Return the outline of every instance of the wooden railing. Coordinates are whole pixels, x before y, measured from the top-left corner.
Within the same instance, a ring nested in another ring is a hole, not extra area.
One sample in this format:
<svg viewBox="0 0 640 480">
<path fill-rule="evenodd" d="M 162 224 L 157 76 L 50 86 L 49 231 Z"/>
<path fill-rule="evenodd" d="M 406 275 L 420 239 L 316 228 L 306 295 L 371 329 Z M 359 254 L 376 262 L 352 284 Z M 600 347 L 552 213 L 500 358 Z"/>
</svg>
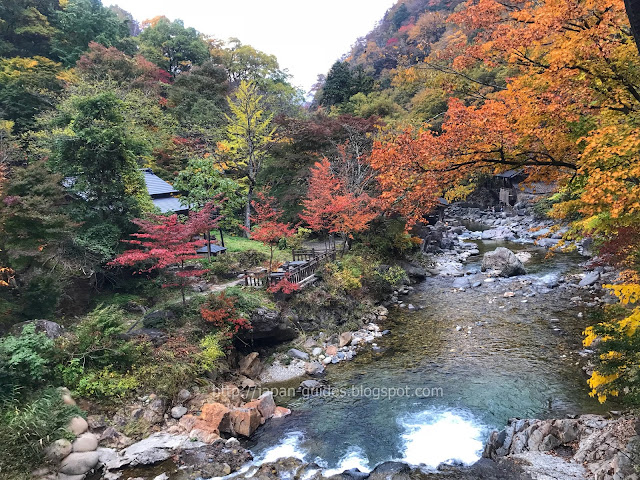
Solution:
<svg viewBox="0 0 640 480">
<path fill-rule="evenodd" d="M 292 283 L 300 284 L 306 279 L 312 276 L 322 264 L 328 261 L 335 261 L 336 257 L 336 250 L 329 250 L 324 252 L 312 250 L 293 250 L 293 261 L 305 261 L 302 264 L 295 266 L 290 265 L 281 272 L 272 272 L 268 275 L 267 272 L 255 273 L 244 272 L 245 285 L 257 287 L 274 284 L 286 277 Z"/>
</svg>

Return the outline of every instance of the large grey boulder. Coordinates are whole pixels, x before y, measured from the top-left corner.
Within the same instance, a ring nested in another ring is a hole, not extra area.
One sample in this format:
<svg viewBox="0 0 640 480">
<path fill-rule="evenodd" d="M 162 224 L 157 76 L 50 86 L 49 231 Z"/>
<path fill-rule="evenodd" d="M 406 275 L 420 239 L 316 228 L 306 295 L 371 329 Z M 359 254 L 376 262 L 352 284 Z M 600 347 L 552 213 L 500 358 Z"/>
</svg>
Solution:
<svg viewBox="0 0 640 480">
<path fill-rule="evenodd" d="M 297 331 L 292 321 L 276 311 L 264 308 L 257 308 L 251 315 L 250 320 L 252 328 L 251 330 L 241 334 L 241 340 L 249 342 L 258 342 L 264 344 L 277 344 L 292 340 L 297 337 Z"/>
<path fill-rule="evenodd" d="M 76 438 L 72 445 L 73 452 L 84 452 L 95 451 L 98 446 L 98 437 L 92 433 L 87 432 Z"/>
<path fill-rule="evenodd" d="M 149 437 L 134 444 L 123 450 L 115 457 L 105 459 L 104 463 L 107 470 L 115 469 L 119 469 L 125 466 L 148 465 L 157 463 L 166 460 L 172 456 L 178 451 L 191 448 L 197 448 L 206 444 L 201 442 L 193 441 L 187 436 L 179 435 L 173 435 L 163 432 L 154 434 Z"/>
<path fill-rule="evenodd" d="M 24 327 L 31 324 L 35 325 L 35 331 L 39 333 L 44 333 L 48 338 L 53 339 L 57 338 L 63 335 L 64 331 L 64 327 L 57 323 L 51 321 L 45 320 L 35 320 L 31 321 L 23 322 L 13 325 L 10 332 L 14 335 L 20 335 Z"/>
<path fill-rule="evenodd" d="M 75 452 L 68 455 L 61 463 L 59 472 L 68 475 L 80 475 L 85 474 L 94 468 L 98 464 L 99 456 L 97 452 L 93 451 L 91 452 Z"/>
<path fill-rule="evenodd" d="M 584 287 L 591 286 L 597 283 L 600 279 L 600 273 L 595 271 L 594 272 L 590 272 L 585 275 L 583 279 L 579 282 L 579 287 Z"/>
<path fill-rule="evenodd" d="M 491 270 L 498 270 L 501 276 L 508 277 L 525 274 L 527 273 L 522 263 L 512 251 L 504 247 L 499 247 L 492 252 L 485 253 L 482 263 L 482 271 Z"/>
</svg>

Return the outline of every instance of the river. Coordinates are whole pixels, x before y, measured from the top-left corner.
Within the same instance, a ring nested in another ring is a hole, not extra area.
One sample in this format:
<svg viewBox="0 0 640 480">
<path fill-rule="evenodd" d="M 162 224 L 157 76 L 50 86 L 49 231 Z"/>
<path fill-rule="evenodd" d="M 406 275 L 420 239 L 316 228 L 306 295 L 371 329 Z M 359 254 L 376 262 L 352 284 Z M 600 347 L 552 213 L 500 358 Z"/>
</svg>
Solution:
<svg viewBox="0 0 640 480">
<path fill-rule="evenodd" d="M 529 274 L 511 279 L 502 279 L 463 291 L 453 291 L 451 277 L 433 277 L 418 285 L 406 302 L 423 308 L 414 312 L 393 308 L 384 327 L 392 332 L 378 340 L 378 353 L 369 346 L 353 360 L 329 368 L 325 378 L 331 390 L 312 397 L 279 397 L 278 402 L 294 410 L 290 417 L 269 422 L 257 432 L 247 445 L 260 463 L 290 456 L 316 462 L 331 473 L 355 467 L 368 472 L 378 463 L 393 459 L 433 469 L 442 462 L 471 464 L 481 456 L 484 441 L 491 430 L 503 428 L 509 418 L 546 418 L 587 413 L 603 413 L 604 408 L 588 395 L 588 388 L 579 364 L 580 333 L 590 322 L 587 313 L 572 306 L 570 300 L 576 291 L 560 287 L 549 290 L 541 284 L 544 277 L 577 270 L 580 257 L 561 253 L 547 259 L 545 250 L 510 243 L 478 242 L 481 253 L 501 245 L 530 252 L 533 258 L 526 264 Z M 481 255 L 464 265 L 468 271 L 478 271 Z M 506 291 L 514 291 L 515 297 L 504 297 Z M 484 280 L 485 276 L 478 272 L 475 279 Z"/>
</svg>

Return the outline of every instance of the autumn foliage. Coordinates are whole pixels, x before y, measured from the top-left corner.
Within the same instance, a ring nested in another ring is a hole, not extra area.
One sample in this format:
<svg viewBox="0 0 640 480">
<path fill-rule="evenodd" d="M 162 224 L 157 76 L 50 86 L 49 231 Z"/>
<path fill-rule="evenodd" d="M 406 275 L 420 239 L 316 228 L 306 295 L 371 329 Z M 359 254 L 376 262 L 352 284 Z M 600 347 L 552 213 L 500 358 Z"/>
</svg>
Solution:
<svg viewBox="0 0 640 480">
<path fill-rule="evenodd" d="M 268 196 L 263 192 L 259 192 L 256 196 L 257 200 L 252 201 L 252 206 L 255 212 L 251 219 L 254 225 L 250 233 L 252 239 L 260 242 L 270 247 L 269 273 L 273 268 L 273 252 L 275 248 L 281 240 L 293 237 L 296 233 L 296 229 L 289 224 L 280 221 L 282 214 L 282 210 L 277 207 L 275 198 Z"/>
<path fill-rule="evenodd" d="M 159 270 L 174 278 L 174 283 L 168 283 L 163 286 L 180 286 L 184 303 L 184 289 L 190 280 L 203 274 L 206 270 L 194 268 L 190 268 L 187 262 L 199 258 L 197 250 L 206 244 L 205 240 L 197 238 L 200 234 L 217 228 L 218 216 L 217 211 L 218 207 L 215 203 L 211 202 L 198 212 L 192 212 L 186 221 L 182 222 L 176 214 L 170 216 L 150 215 L 148 219 L 134 219 L 133 223 L 138 226 L 139 232 L 131 235 L 133 239 L 123 241 L 132 246 L 110 262 L 108 266 L 139 266 L 139 273 Z"/>
<path fill-rule="evenodd" d="M 374 205 L 373 199 L 365 192 L 355 193 L 349 190 L 344 180 L 333 173 L 331 163 L 326 158 L 314 164 L 311 170 L 307 198 L 302 201 L 304 211 L 300 216 L 315 232 L 340 233 L 346 238 L 352 238 L 354 234 L 365 230 L 371 220 L 376 217 L 378 213 Z"/>
<path fill-rule="evenodd" d="M 286 274 L 281 280 L 276 283 L 271 284 L 268 288 L 267 291 L 271 293 L 281 293 L 287 295 L 300 290 L 300 286 L 293 282 L 292 283 Z"/>
<path fill-rule="evenodd" d="M 231 338 L 243 330 L 250 330 L 251 326 L 249 321 L 238 314 L 235 305 L 235 298 L 231 296 L 227 296 L 224 291 L 218 294 L 211 294 L 206 301 L 200 308 L 200 312 L 203 320 L 208 324 L 220 330 L 226 337 Z"/>
</svg>

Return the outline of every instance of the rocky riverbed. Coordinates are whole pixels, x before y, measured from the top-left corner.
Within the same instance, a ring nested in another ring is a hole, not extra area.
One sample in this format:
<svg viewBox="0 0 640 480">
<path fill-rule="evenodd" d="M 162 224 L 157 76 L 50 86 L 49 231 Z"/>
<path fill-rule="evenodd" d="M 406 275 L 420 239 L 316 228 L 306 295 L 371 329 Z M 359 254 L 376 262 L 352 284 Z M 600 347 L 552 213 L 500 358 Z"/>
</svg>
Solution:
<svg viewBox="0 0 640 480">
<path fill-rule="evenodd" d="M 85 435 L 101 444 L 87 455 L 105 479 L 183 480 L 230 476 L 235 478 L 350 479 L 584 479 L 611 480 L 634 479 L 639 450 L 636 418 L 610 414 L 588 396 L 583 369 L 588 372 L 590 351 L 581 349 L 580 333 L 589 322 L 589 310 L 613 300 L 600 285 L 614 282 L 617 274 L 612 268 L 589 268 L 589 242 L 569 246 L 575 253 L 549 255 L 549 249 L 558 248 L 564 230 L 521 209 L 513 214 L 452 207 L 446 221 L 423 228 L 425 262 L 402 265 L 417 283 L 404 285 L 362 318 L 360 328 L 332 334 L 319 333 L 298 339 L 268 359 L 255 352 L 239 357 L 229 382 L 216 389 L 196 388 L 181 392 L 172 402 L 150 394 L 111 417 L 89 416 Z M 119 430 L 133 418 L 148 424 L 147 437 L 137 443 Z M 42 479 L 81 480 L 85 475 L 66 471 L 39 472 Z M 277 323 L 277 332 L 290 332 L 281 319 L 262 311 L 267 323 Z M 412 395 L 398 395 L 404 389 Z"/>
</svg>

